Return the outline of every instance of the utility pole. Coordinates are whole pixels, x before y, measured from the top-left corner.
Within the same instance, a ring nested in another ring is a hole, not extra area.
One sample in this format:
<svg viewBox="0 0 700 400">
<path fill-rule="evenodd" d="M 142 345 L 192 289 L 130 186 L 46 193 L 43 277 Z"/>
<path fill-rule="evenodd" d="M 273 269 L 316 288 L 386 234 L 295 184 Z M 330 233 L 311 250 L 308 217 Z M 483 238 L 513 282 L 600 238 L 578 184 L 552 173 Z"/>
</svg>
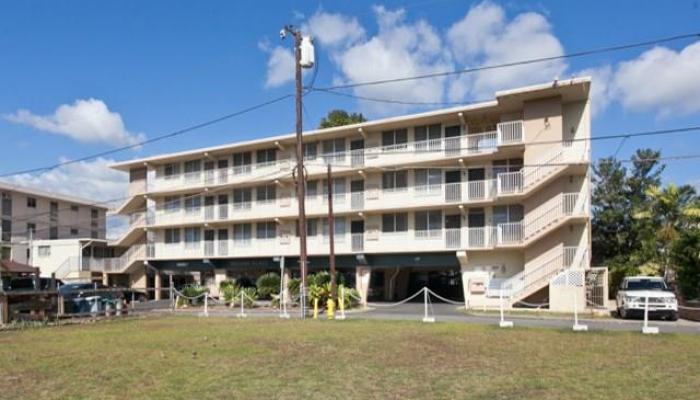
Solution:
<svg viewBox="0 0 700 400">
<path fill-rule="evenodd" d="M 304 41 L 300 31 L 291 25 L 287 25 L 280 32 L 280 36 L 283 40 L 288 32 L 294 38 L 296 97 L 296 156 L 297 160 L 296 171 L 296 187 L 298 207 L 299 236 L 300 240 L 300 262 L 301 284 L 300 292 L 301 314 L 302 319 L 306 319 L 307 307 L 307 274 L 308 270 L 307 259 L 306 215 L 305 208 L 305 173 L 303 159 L 304 155 L 302 137 L 303 130 L 302 117 L 302 66 L 309 67 L 313 65 L 313 47 L 310 48 L 311 55 L 307 55 L 305 65 L 302 65 L 302 41 Z"/>
<path fill-rule="evenodd" d="M 329 241 L 330 250 L 329 253 L 329 263 L 331 279 L 331 297 L 332 301 L 336 302 L 337 293 L 336 270 L 335 261 L 334 238 L 334 224 L 333 201 L 333 183 L 330 162 L 327 166 L 328 198 L 328 219 Z"/>
</svg>

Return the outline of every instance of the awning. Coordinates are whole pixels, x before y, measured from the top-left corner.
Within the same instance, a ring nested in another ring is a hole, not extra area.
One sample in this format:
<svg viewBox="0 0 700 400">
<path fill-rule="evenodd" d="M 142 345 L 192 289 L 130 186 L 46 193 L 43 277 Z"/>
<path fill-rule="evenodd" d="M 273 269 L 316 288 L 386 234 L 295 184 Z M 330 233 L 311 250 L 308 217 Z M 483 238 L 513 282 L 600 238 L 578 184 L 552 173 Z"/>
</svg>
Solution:
<svg viewBox="0 0 700 400">
<path fill-rule="evenodd" d="M 39 268 L 9 260 L 0 260 L 0 271 L 5 273 L 16 274 L 20 274 L 25 273 L 30 274 L 39 273 Z"/>
</svg>

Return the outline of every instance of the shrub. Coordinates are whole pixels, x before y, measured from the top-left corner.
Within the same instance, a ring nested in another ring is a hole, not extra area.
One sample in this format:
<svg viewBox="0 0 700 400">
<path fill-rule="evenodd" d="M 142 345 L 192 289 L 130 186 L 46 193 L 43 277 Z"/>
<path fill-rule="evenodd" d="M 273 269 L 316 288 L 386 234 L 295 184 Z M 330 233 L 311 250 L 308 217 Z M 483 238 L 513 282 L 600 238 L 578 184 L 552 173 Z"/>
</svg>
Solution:
<svg viewBox="0 0 700 400">
<path fill-rule="evenodd" d="M 271 272 L 262 275 L 256 280 L 257 294 L 261 297 L 259 298 L 267 299 L 271 298 L 271 295 L 275 294 L 279 294 L 280 284 L 280 276 L 275 273 Z"/>
<path fill-rule="evenodd" d="M 221 292 L 225 292 L 228 289 L 236 286 L 236 280 L 234 279 L 228 279 L 221 282 L 220 281 L 219 288 Z"/>
</svg>

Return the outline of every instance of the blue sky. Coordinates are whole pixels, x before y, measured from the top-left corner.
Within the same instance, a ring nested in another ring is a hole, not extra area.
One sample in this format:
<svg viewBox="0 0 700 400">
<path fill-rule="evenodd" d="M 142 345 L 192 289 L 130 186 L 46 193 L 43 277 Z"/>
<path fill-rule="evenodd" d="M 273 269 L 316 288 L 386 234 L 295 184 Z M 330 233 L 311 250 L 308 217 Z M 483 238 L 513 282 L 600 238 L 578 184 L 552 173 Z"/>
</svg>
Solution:
<svg viewBox="0 0 700 400">
<path fill-rule="evenodd" d="M 699 1 L 654 2 L 650 1 L 588 2 L 537 1 L 497 2 L 408 0 L 372 2 L 256 1 L 130 1 L 108 2 L 70 1 L 4 1 L 0 3 L 0 129 L 4 151 L 0 174 L 80 157 L 169 132 L 291 92 L 288 42 L 280 42 L 278 33 L 283 24 L 294 23 L 315 35 L 319 68 L 316 85 L 358 81 L 429 72 L 557 54 L 700 31 Z M 700 39 L 668 43 L 657 49 L 643 48 L 541 65 L 516 71 L 363 89 L 354 94 L 418 101 L 467 101 L 493 96 L 493 90 L 593 72 L 596 91 L 592 136 L 696 125 L 700 125 Z M 112 161 L 290 132 L 294 126 L 293 102 L 289 100 L 174 139 L 40 175 L 15 177 L 12 181 L 103 199 L 124 195 L 124 175 L 104 168 Z M 306 128 L 314 127 L 331 107 L 362 112 L 372 119 L 425 108 L 399 108 L 316 93 L 306 97 Z M 693 134 L 627 140 L 618 155 L 626 159 L 635 148 L 644 147 L 660 148 L 665 155 L 700 153 L 700 138 Z M 669 162 L 665 179 L 697 185 L 700 180 L 698 161 Z M 594 142 L 595 158 L 612 155 L 620 141 Z M 378 67 L 387 58 L 396 63 Z"/>
</svg>

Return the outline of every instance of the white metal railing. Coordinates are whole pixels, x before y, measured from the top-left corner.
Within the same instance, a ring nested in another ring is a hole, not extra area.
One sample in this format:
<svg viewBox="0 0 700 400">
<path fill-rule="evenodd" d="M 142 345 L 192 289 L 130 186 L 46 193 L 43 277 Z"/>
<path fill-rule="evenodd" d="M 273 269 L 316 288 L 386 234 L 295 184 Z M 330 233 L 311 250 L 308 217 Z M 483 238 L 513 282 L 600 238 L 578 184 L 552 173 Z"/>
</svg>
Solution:
<svg viewBox="0 0 700 400">
<path fill-rule="evenodd" d="M 362 192 L 352 192 L 351 195 L 351 208 L 354 210 L 358 210 L 364 208 L 364 203 L 365 195 L 364 191 L 360 191 Z"/>
<path fill-rule="evenodd" d="M 353 252 L 357 252 L 364 251 L 364 233 L 352 233 L 351 236 L 351 249 Z"/>
<path fill-rule="evenodd" d="M 216 255 L 215 250 L 215 242 L 211 240 L 205 240 L 204 243 L 204 256 L 207 257 L 215 256 Z"/>
<path fill-rule="evenodd" d="M 497 190 L 499 195 L 508 194 L 513 194 L 522 192 L 523 188 L 523 179 L 521 170 L 514 172 L 509 172 L 501 173 L 497 174 Z"/>
<path fill-rule="evenodd" d="M 456 249 L 462 247 L 461 236 L 461 228 L 450 228 L 445 230 L 445 244 L 446 248 L 451 249 Z"/>
<path fill-rule="evenodd" d="M 502 122 L 497 124 L 498 138 L 500 144 L 522 143 L 523 139 L 523 121 L 510 121 L 508 122 Z"/>
<path fill-rule="evenodd" d="M 460 202 L 462 199 L 462 184 L 458 182 L 456 183 L 448 183 L 444 184 L 445 192 L 445 202 Z"/>
<path fill-rule="evenodd" d="M 508 223 L 501 223 L 497 225 L 498 239 L 498 244 L 517 244 L 521 242 L 523 238 L 523 229 L 522 222 L 512 222 Z"/>
</svg>

